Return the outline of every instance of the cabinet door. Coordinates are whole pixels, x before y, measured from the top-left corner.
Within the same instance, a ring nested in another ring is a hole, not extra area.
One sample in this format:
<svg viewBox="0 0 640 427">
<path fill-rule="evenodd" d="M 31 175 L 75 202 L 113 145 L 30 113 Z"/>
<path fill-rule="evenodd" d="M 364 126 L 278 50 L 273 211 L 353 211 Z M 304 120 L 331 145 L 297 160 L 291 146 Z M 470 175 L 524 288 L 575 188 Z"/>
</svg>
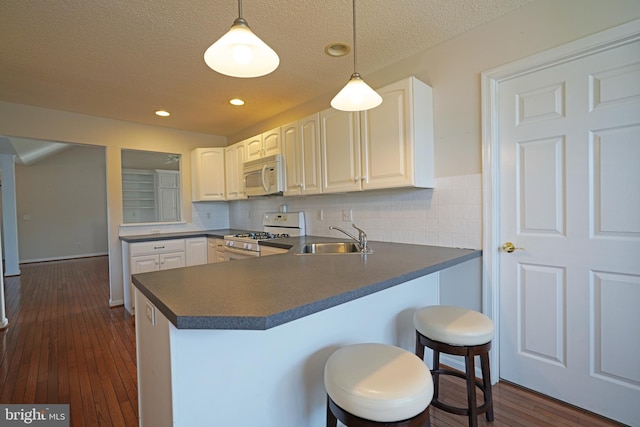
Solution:
<svg viewBox="0 0 640 427">
<path fill-rule="evenodd" d="M 233 200 L 246 198 L 244 187 L 242 172 L 242 165 L 245 160 L 245 142 L 241 142 L 225 148 L 225 164 L 226 186 L 226 192 L 227 200 Z"/>
<path fill-rule="evenodd" d="M 246 146 L 246 161 L 253 160 L 272 155 L 281 153 L 282 141 L 281 128 L 279 127 L 244 141 Z"/>
<path fill-rule="evenodd" d="M 299 161 L 302 167 L 300 168 L 301 176 L 302 194 L 318 194 L 322 193 L 322 174 L 320 130 L 318 113 L 313 115 L 299 121 L 299 134 L 300 140 Z"/>
<path fill-rule="evenodd" d="M 263 157 L 282 153 L 281 152 L 282 142 L 282 136 L 280 127 L 269 131 L 262 134 L 263 150 Z"/>
<path fill-rule="evenodd" d="M 158 218 L 159 222 L 180 221 L 180 206 L 179 189 L 175 188 L 158 188 Z"/>
<path fill-rule="evenodd" d="M 323 177 L 323 187 L 325 193 L 352 191 L 360 190 L 360 148 L 359 117 L 357 112 L 343 112 L 331 108 L 320 113 L 321 129 L 321 138 Z"/>
<path fill-rule="evenodd" d="M 211 238 L 207 238 L 207 259 L 208 263 L 216 263 L 217 261 L 217 241 L 222 239 Z"/>
<path fill-rule="evenodd" d="M 193 201 L 210 201 L 225 200 L 225 183 L 224 160 L 224 148 L 201 148 L 192 151 L 192 195 Z"/>
<path fill-rule="evenodd" d="M 284 196 L 300 195 L 302 184 L 300 169 L 301 169 L 299 139 L 298 122 L 293 122 L 282 127 L 282 148 L 285 165 L 285 183 Z"/>
<path fill-rule="evenodd" d="M 361 112 L 362 124 L 362 146 L 363 189 L 372 189 L 413 186 L 420 187 L 433 187 L 433 134 L 431 98 L 431 89 L 425 84 L 412 77 L 381 88 L 377 91 L 384 99 L 379 107 Z"/>
<path fill-rule="evenodd" d="M 185 239 L 185 244 L 186 266 L 192 266 L 197 265 L 206 264 L 208 260 L 207 257 L 207 237 L 202 237 L 200 238 L 191 238 Z"/>
<path fill-rule="evenodd" d="M 154 271 L 158 271 L 160 267 L 158 255 L 143 255 L 131 257 L 130 262 L 130 270 L 132 275 L 135 274 L 150 272 Z"/>
<path fill-rule="evenodd" d="M 246 148 L 246 161 L 254 160 L 263 157 L 263 146 L 262 135 L 258 135 L 248 139 L 244 141 Z"/>
<path fill-rule="evenodd" d="M 177 252 L 175 253 L 168 253 L 159 255 L 160 269 L 161 270 L 184 267 L 185 265 L 185 252 Z"/>
<path fill-rule="evenodd" d="M 233 200 L 238 198 L 238 183 L 239 181 L 237 176 L 241 173 L 237 168 L 238 165 L 236 161 L 236 152 L 234 146 L 229 147 L 225 148 L 225 166 L 226 188 L 226 200 Z"/>
</svg>

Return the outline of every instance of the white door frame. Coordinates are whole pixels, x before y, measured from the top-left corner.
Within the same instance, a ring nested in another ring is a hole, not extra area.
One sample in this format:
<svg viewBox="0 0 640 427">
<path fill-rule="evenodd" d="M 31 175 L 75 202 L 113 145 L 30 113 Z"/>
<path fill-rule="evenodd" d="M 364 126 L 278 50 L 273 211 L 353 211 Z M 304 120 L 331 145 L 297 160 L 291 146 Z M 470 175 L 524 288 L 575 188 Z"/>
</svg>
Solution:
<svg viewBox="0 0 640 427">
<path fill-rule="evenodd" d="M 483 211 L 483 262 L 482 295 L 483 312 L 493 319 L 496 330 L 490 357 L 492 384 L 498 381 L 500 369 L 499 360 L 500 315 L 499 298 L 500 294 L 499 253 L 502 242 L 499 232 L 500 216 L 499 136 L 498 111 L 497 101 L 500 83 L 506 80 L 541 70 L 591 54 L 629 43 L 640 39 L 640 19 L 601 32 L 563 45 L 512 63 L 504 65 L 482 73 L 481 78 L 482 119 Z"/>
</svg>

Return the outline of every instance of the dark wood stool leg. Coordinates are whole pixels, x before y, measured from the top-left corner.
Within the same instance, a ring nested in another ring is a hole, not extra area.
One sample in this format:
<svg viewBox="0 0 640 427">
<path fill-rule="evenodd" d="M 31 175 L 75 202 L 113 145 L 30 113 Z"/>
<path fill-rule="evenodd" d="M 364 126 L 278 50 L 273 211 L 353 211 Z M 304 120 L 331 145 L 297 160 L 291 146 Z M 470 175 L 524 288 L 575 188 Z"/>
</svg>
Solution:
<svg viewBox="0 0 640 427">
<path fill-rule="evenodd" d="M 475 372 L 475 364 L 474 355 L 473 354 L 465 356 L 466 379 L 467 387 L 468 413 L 469 422 L 469 426 L 473 427 L 477 427 L 477 410 L 476 395 Z"/>
<path fill-rule="evenodd" d="M 494 421 L 493 405 L 490 372 L 489 357 L 489 353 L 484 353 L 480 355 L 484 392 L 484 405 L 488 405 L 488 409 L 485 415 L 488 422 Z"/>
<path fill-rule="evenodd" d="M 440 371 L 439 360 L 440 352 L 436 350 L 433 350 L 433 366 L 431 370 L 432 377 L 434 384 L 434 390 L 433 399 L 437 401 L 439 394 L 439 369 Z"/>
<path fill-rule="evenodd" d="M 329 427 L 337 427 L 337 419 L 335 415 L 333 413 L 330 408 L 330 398 L 331 397 L 327 396 L 327 407 L 326 422 L 326 426 Z"/>
<path fill-rule="evenodd" d="M 415 353 L 420 359 L 424 361 L 424 346 L 420 341 L 420 336 L 419 332 L 416 331 L 416 336 Z"/>
</svg>

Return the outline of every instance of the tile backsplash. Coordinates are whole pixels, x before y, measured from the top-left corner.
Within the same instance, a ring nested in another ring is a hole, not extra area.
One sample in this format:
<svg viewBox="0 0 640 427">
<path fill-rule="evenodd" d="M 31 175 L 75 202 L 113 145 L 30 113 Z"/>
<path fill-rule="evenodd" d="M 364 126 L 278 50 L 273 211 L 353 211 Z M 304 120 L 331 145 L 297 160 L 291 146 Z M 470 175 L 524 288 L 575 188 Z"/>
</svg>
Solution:
<svg viewBox="0 0 640 427">
<path fill-rule="evenodd" d="M 435 178 L 435 189 L 400 189 L 299 197 L 269 197 L 229 202 L 229 226 L 234 228 L 262 230 L 262 213 L 279 211 L 282 204 L 286 204 L 289 211 L 304 211 L 308 235 L 340 237 L 337 232 L 329 230 L 329 226 L 349 227 L 352 222 L 365 230 L 370 240 L 387 241 L 462 248 L 481 249 L 482 241 L 482 183 L 480 174 Z M 352 221 L 343 221 L 343 213 L 351 213 Z"/>
<path fill-rule="evenodd" d="M 269 197 L 227 202 L 201 202 L 192 204 L 192 223 L 128 225 L 120 227 L 120 235 L 144 234 L 151 233 L 153 229 L 163 232 L 172 232 L 234 228 L 252 230 L 262 230 L 262 215 L 266 212 L 278 212 L 282 204 L 286 204 L 289 211 L 304 211 L 306 220 L 307 234 L 320 236 L 341 237 L 340 233 L 328 229 L 330 225 L 348 229 L 352 222 L 366 231 L 370 240 L 476 249 L 482 249 L 482 183 L 480 174 L 461 176 L 435 178 L 435 189 L 398 189 L 309 196 L 305 197 Z M 342 215 L 351 213 L 352 221 L 344 221 Z"/>
</svg>

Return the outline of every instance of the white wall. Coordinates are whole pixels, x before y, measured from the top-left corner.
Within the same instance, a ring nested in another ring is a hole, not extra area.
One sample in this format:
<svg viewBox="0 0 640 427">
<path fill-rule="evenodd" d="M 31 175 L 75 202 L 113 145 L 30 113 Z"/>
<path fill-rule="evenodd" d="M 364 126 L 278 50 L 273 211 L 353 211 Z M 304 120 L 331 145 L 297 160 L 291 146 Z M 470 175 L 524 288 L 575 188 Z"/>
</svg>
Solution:
<svg viewBox="0 0 640 427">
<path fill-rule="evenodd" d="M 72 148 L 43 159 L 28 166 L 18 164 L 15 169 L 16 175 L 19 250 L 21 262 L 70 258 L 84 256 L 104 254 L 108 253 L 106 165 L 104 147 L 74 145 Z"/>
</svg>

